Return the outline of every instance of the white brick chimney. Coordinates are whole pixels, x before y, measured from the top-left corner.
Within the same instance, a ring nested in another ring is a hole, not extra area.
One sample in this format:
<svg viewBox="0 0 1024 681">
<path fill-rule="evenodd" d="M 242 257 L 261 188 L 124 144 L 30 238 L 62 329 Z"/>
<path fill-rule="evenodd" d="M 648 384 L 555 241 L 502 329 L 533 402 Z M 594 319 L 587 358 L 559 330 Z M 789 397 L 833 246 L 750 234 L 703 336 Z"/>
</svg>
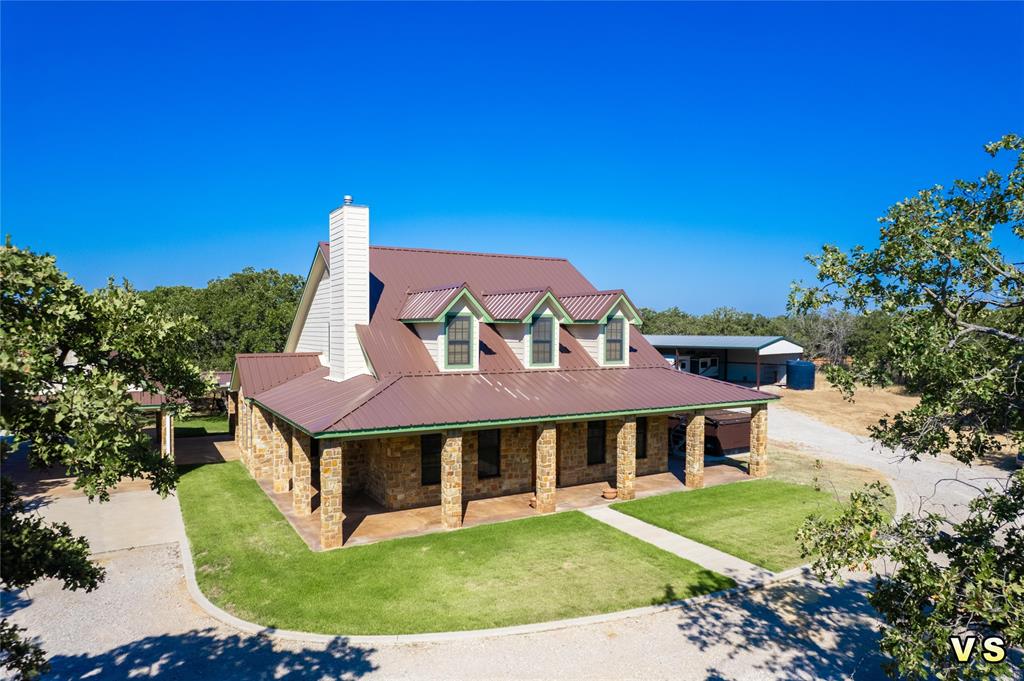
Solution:
<svg viewBox="0 0 1024 681">
<path fill-rule="evenodd" d="M 342 381 L 369 372 L 356 333 L 356 326 L 369 324 L 369 207 L 352 204 L 352 196 L 345 196 L 344 204 L 330 213 L 330 296 L 331 300 L 329 334 L 330 380 Z"/>
</svg>

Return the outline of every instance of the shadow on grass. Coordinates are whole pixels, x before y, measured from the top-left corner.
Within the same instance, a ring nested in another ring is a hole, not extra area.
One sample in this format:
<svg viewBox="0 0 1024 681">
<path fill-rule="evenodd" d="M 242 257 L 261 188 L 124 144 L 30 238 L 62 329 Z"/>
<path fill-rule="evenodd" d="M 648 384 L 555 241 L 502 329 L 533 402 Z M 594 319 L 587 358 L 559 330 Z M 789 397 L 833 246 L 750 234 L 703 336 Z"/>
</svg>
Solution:
<svg viewBox="0 0 1024 681">
<path fill-rule="evenodd" d="M 218 636 L 212 627 L 174 635 L 150 636 L 98 654 L 57 655 L 50 659 L 53 677 L 60 678 L 134 679 L 239 679 L 260 680 L 304 678 L 354 680 L 376 670 L 377 666 L 370 660 L 375 648 L 351 646 L 345 637 L 338 637 L 322 648 L 305 648 L 300 650 L 276 649 L 269 638 L 262 636 Z"/>
<path fill-rule="evenodd" d="M 885 679 L 881 666 L 886 659 L 878 650 L 878 623 L 873 609 L 866 601 L 867 578 L 859 578 L 842 586 L 807 580 L 785 583 L 729 599 L 726 616 L 713 617 L 702 607 L 681 611 L 680 631 L 702 652 L 718 646 L 728 646 L 727 659 L 751 660 L 751 664 L 745 665 L 743 677 L 833 679 Z M 708 679 L 735 679 L 721 669 L 707 669 Z"/>
</svg>

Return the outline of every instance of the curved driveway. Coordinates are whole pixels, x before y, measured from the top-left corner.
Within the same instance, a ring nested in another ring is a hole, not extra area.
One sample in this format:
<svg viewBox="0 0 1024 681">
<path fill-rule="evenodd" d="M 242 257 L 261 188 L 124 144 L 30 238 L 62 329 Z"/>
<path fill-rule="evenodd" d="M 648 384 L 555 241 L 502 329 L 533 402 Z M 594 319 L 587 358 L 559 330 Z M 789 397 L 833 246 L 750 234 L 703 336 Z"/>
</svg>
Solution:
<svg viewBox="0 0 1024 681">
<path fill-rule="evenodd" d="M 62 591 L 55 582 L 42 583 L 13 598 L 5 594 L 3 612 L 41 636 L 53 657 L 54 678 L 261 679 L 479 679 L 752 679 L 879 678 L 876 623 L 864 598 L 865 578 L 852 579 L 843 587 L 801 579 L 740 596 L 618 621 L 526 635 L 414 644 L 351 645 L 341 637 L 326 645 L 288 643 L 239 633 L 204 614 L 187 595 L 177 543 L 151 543 L 126 532 L 123 543 L 136 547 L 98 555 L 108 579 L 92 594 Z M 961 504 L 977 492 L 971 485 L 950 481 L 1006 478 L 1007 471 L 986 467 L 964 470 L 951 461 L 894 462 L 890 455 L 874 452 L 868 440 L 849 435 L 804 416 L 772 406 L 772 432 L 821 456 L 877 468 L 892 477 L 903 509 L 913 509 L 924 495 L 945 506 Z M 121 522 L 136 526 L 141 503 L 159 536 L 180 520 L 176 500 L 155 501 L 134 492 L 115 496 L 113 503 L 73 511 L 72 525 L 90 535 L 89 527 L 103 527 L 106 547 Z M 68 516 L 61 497 L 42 508 L 43 514 Z"/>
</svg>

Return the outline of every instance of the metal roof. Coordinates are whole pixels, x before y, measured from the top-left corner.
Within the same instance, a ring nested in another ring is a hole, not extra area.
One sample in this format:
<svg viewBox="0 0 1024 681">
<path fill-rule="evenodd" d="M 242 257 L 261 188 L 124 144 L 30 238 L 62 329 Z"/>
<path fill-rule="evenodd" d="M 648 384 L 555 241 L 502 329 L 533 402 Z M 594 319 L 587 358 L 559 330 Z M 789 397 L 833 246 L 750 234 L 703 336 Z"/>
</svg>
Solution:
<svg viewBox="0 0 1024 681">
<path fill-rule="evenodd" d="M 453 373 L 394 377 L 380 383 L 365 375 L 343 382 L 327 381 L 324 367 L 266 392 L 255 400 L 313 434 L 362 435 L 386 431 L 543 420 L 627 413 L 667 411 L 710 405 L 761 403 L 778 398 L 766 393 L 663 367 L 533 370 L 481 373 Z"/>
<path fill-rule="evenodd" d="M 480 323 L 479 372 L 441 372 L 412 325 L 399 320 L 404 315 L 438 315 L 464 287 L 499 319 L 528 314 L 548 291 L 567 308 L 572 319 L 600 320 L 620 299 L 632 305 L 622 291 L 597 291 L 567 260 L 558 259 L 398 248 L 370 247 L 371 323 L 357 326 L 357 335 L 375 376 L 360 376 L 341 382 L 327 380 L 329 369 L 320 365 L 318 354 L 239 355 L 235 373 L 245 385 L 246 395 L 308 432 L 351 434 L 499 422 L 553 419 L 690 408 L 703 405 L 746 404 L 774 399 L 772 395 L 669 369 L 659 353 L 632 324 L 629 328 L 629 368 L 599 367 L 573 334 L 573 325 L 561 325 L 559 336 L 559 369 L 526 369 L 492 324 Z M 328 247 L 321 243 L 318 249 L 326 258 Z M 482 299 L 474 294 L 478 291 L 488 292 Z"/>
<path fill-rule="evenodd" d="M 620 290 L 604 291 L 563 295 L 558 298 L 572 319 L 579 321 L 596 321 L 601 319 L 611 308 L 618 299 L 624 295 L 624 291 Z"/>
<path fill-rule="evenodd" d="M 396 317 L 402 320 L 412 320 L 433 319 L 443 312 L 461 290 L 465 287 L 465 283 L 458 283 L 439 286 L 408 293 L 404 305 Z"/>
<path fill-rule="evenodd" d="M 234 390 L 241 388 L 246 397 L 254 397 L 268 390 L 321 367 L 319 353 L 304 352 L 300 353 L 256 353 L 236 355 L 235 372 L 230 386 Z"/>
<path fill-rule="evenodd" d="M 499 320 L 523 320 L 531 312 L 541 299 L 551 289 L 545 288 L 535 288 L 516 291 L 506 291 L 483 294 L 483 302 L 494 319 Z"/>
<path fill-rule="evenodd" d="M 645 339 L 653 346 L 660 348 L 731 349 L 745 349 L 758 350 L 781 340 L 785 340 L 784 336 L 736 336 L 714 335 L 644 335 Z"/>
</svg>

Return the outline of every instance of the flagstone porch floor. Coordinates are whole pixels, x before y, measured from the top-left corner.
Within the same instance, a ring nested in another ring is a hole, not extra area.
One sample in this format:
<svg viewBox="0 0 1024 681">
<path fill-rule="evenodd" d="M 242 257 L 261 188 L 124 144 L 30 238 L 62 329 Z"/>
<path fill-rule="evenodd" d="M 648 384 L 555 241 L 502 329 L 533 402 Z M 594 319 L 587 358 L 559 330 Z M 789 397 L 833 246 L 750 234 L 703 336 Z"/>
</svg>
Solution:
<svg viewBox="0 0 1024 681">
<path fill-rule="evenodd" d="M 343 547 L 363 545 L 400 537 L 443 531 L 439 505 L 393 511 L 389 511 L 365 494 L 346 495 L 343 501 Z M 532 492 L 522 493 L 463 502 L 463 527 L 467 527 L 535 516 L 536 512 L 530 505 Z M 308 546 L 315 551 L 321 550 L 319 538 L 320 520 L 318 507 L 310 516 L 299 516 L 293 512 L 291 493 L 274 493 L 271 481 L 261 481 L 260 485 Z M 582 509 L 611 504 L 617 501 L 604 499 L 601 493 L 608 483 L 601 481 L 569 487 L 559 487 L 556 494 L 557 502 L 556 512 Z M 637 477 L 635 484 L 637 498 L 685 490 L 682 459 L 670 457 L 670 472 Z M 709 457 L 705 467 L 705 487 L 749 480 L 745 461 L 733 458 L 713 460 Z M 314 506 L 319 502 L 314 495 Z"/>
</svg>

